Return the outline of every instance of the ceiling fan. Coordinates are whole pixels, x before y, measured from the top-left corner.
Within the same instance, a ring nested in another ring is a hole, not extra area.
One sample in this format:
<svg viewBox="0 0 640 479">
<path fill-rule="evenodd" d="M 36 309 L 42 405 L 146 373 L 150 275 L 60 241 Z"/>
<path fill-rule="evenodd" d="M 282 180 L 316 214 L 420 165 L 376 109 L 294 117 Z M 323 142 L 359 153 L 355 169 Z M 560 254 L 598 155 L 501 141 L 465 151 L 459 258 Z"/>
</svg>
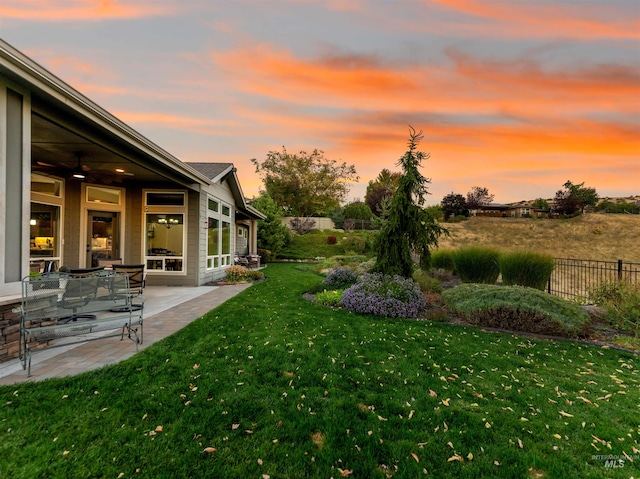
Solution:
<svg viewBox="0 0 640 479">
<path fill-rule="evenodd" d="M 34 165 L 34 170 L 45 171 L 58 176 L 62 176 L 67 178 L 90 183 L 108 184 L 117 183 L 121 183 L 123 179 L 122 176 L 114 171 L 94 169 L 82 161 L 85 156 L 82 151 L 76 151 L 74 154 L 76 161 L 76 165 L 71 168 L 62 164 L 53 164 L 43 161 L 36 161 Z"/>
</svg>

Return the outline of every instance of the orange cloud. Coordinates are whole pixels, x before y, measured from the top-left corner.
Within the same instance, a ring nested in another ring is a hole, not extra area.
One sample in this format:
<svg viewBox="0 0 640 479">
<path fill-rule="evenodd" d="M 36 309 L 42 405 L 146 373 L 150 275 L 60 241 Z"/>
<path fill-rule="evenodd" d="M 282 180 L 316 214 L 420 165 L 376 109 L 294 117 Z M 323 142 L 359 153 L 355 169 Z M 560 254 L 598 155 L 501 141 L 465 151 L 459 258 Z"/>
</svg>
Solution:
<svg viewBox="0 0 640 479">
<path fill-rule="evenodd" d="M 87 21 L 99 21 L 115 19 L 128 19 L 167 15 L 175 12 L 175 7 L 167 5 L 163 2 L 135 2 L 135 4 L 121 0 L 72 0 L 65 2 L 65 6 L 60 7 L 60 2 L 48 0 L 37 0 L 26 3 L 22 0 L 4 0 L 0 5 L 0 17 L 34 21 L 51 22 L 80 20 Z"/>
<path fill-rule="evenodd" d="M 521 60 L 514 62 L 482 61 L 454 50 L 448 53 L 454 65 L 414 66 L 395 64 L 385 64 L 374 57 L 347 55 L 337 55 L 309 60 L 293 57 L 289 51 L 280 51 L 269 46 L 261 45 L 255 48 L 246 48 L 210 55 L 216 67 L 222 70 L 238 89 L 248 94 L 267 98 L 291 105 L 312 106 L 325 108 L 383 110 L 473 115 L 519 114 L 556 115 L 569 111 L 573 114 L 595 110 L 628 114 L 637 111 L 635 99 L 640 91 L 640 69 L 636 67 L 613 65 L 601 65 L 545 71 L 533 60 Z"/>
<path fill-rule="evenodd" d="M 555 2 L 526 2 L 470 0 L 423 0 L 426 5 L 434 4 L 490 22 L 488 23 L 459 23 L 467 32 L 487 34 L 492 37 L 498 36 L 543 38 L 575 38 L 585 40 L 591 40 L 600 38 L 617 39 L 640 39 L 640 21 L 637 16 L 637 8 L 631 7 L 627 10 L 614 6 L 595 4 Z"/>
</svg>

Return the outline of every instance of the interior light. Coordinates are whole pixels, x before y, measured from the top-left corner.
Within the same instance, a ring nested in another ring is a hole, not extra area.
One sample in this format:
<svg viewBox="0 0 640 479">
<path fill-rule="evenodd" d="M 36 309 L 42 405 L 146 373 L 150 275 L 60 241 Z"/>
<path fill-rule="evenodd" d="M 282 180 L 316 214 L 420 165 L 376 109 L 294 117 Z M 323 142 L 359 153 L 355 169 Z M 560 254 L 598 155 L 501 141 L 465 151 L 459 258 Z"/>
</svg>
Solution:
<svg viewBox="0 0 640 479">
<path fill-rule="evenodd" d="M 85 179 L 86 177 L 84 173 L 79 171 L 77 171 L 73 173 L 73 178 L 80 179 Z"/>
<path fill-rule="evenodd" d="M 30 219 L 30 226 L 36 226 L 37 224 L 37 220 L 35 219 Z"/>
<path fill-rule="evenodd" d="M 118 173 L 123 173 L 126 171 L 122 168 L 117 168 L 114 170 Z"/>
</svg>

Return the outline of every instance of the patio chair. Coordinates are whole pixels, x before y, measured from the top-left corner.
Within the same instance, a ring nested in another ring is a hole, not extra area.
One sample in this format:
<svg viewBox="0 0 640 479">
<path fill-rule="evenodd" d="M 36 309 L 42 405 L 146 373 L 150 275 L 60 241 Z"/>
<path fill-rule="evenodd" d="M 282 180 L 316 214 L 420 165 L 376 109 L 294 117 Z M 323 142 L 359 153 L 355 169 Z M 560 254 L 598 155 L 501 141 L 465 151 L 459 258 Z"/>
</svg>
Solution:
<svg viewBox="0 0 640 479">
<path fill-rule="evenodd" d="M 113 264 L 112 266 L 114 273 L 127 274 L 129 285 L 129 293 L 132 298 L 142 295 L 146 280 L 144 272 L 145 268 L 145 264 L 130 264 L 126 265 L 122 264 Z M 143 304 L 132 304 L 133 310 L 139 310 L 143 308 Z"/>
<path fill-rule="evenodd" d="M 248 263 L 248 267 L 252 269 L 256 269 L 260 267 L 260 263 L 261 257 L 258 255 L 249 255 Z"/>
<path fill-rule="evenodd" d="M 245 266 L 243 267 L 248 267 L 249 263 L 249 261 L 246 257 L 238 255 L 235 255 L 234 258 L 234 265 Z"/>
<path fill-rule="evenodd" d="M 94 276 L 98 273 L 102 272 L 105 269 L 102 265 L 97 267 L 85 268 L 81 268 L 69 269 L 69 274 L 73 277 L 80 278 L 85 277 Z"/>
<path fill-rule="evenodd" d="M 122 259 L 120 258 L 99 258 L 98 261 L 98 266 L 101 267 L 106 268 L 110 268 L 115 264 L 122 264 Z"/>
<path fill-rule="evenodd" d="M 63 324 L 80 319 L 86 319 L 91 320 L 96 319 L 96 314 L 79 314 L 78 310 L 96 298 L 97 290 L 99 285 L 100 277 L 96 276 L 72 276 L 67 279 L 65 284 L 60 303 L 63 308 L 72 310 L 72 315 L 60 319 L 59 322 Z"/>
</svg>

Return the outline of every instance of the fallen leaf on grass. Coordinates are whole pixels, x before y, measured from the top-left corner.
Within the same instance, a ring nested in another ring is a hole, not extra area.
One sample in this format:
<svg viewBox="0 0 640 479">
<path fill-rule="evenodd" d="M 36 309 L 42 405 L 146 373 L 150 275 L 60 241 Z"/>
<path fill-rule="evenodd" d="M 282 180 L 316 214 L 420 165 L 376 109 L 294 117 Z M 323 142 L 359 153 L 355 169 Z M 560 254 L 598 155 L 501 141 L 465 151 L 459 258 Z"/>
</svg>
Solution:
<svg viewBox="0 0 640 479">
<path fill-rule="evenodd" d="M 208 447 L 204 448 L 203 452 L 210 453 L 212 453 L 216 451 L 216 448 L 212 447 Z"/>
<path fill-rule="evenodd" d="M 232 430 L 235 430 L 239 428 L 240 426 L 240 424 L 232 424 Z"/>
<path fill-rule="evenodd" d="M 411 453 L 411 456 L 417 461 L 415 462 L 419 462 L 419 458 L 415 453 Z"/>
<path fill-rule="evenodd" d="M 574 417 L 573 415 L 565 412 L 561 410 L 560 412 L 559 410 L 559 414 L 562 416 L 567 417 Z"/>
<path fill-rule="evenodd" d="M 338 468 L 338 470 L 341 474 L 342 477 L 346 477 L 352 474 L 354 472 L 351 470 L 345 470 Z"/>
<path fill-rule="evenodd" d="M 162 425 L 158 425 L 155 429 L 155 432 L 161 432 L 163 431 L 163 427 Z"/>
<path fill-rule="evenodd" d="M 435 391 L 431 390 L 429 390 L 429 393 L 431 397 L 437 397 L 437 393 Z"/>
<path fill-rule="evenodd" d="M 454 454 L 454 455 L 449 458 L 448 458 L 447 462 L 453 462 L 455 461 L 464 462 L 464 458 L 456 454 Z"/>
</svg>

